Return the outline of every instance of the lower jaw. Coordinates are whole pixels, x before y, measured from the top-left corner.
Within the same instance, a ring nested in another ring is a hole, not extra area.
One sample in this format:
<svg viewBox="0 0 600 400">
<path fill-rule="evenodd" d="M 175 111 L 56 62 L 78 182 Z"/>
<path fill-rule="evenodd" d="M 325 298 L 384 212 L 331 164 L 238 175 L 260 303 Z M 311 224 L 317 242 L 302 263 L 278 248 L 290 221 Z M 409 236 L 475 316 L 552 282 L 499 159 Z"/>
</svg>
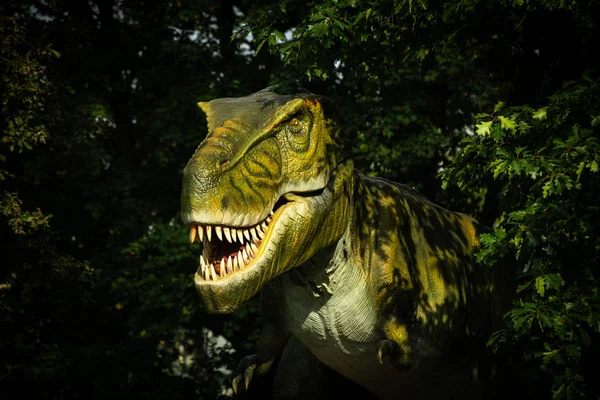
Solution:
<svg viewBox="0 0 600 400">
<path fill-rule="evenodd" d="M 240 304 L 222 301 L 218 301 L 212 293 L 205 293 L 207 287 L 201 286 L 197 286 L 197 290 L 201 297 L 203 301 L 205 310 L 209 313 L 214 314 L 222 314 L 231 313 L 235 311 L 239 308 Z"/>
<path fill-rule="evenodd" d="M 195 286 L 205 305 L 206 310 L 211 313 L 229 313 L 235 311 L 245 302 L 255 295 L 260 290 L 260 274 L 255 271 L 247 270 L 224 281 L 208 282 L 203 280 L 196 273 L 195 280 Z"/>
</svg>

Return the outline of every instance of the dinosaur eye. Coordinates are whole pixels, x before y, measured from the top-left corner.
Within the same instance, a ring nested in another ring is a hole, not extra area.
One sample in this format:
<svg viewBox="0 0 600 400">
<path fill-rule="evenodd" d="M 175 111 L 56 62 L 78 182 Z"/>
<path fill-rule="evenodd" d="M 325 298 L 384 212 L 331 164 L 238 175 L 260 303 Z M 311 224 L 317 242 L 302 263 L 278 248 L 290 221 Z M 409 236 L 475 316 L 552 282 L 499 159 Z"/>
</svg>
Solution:
<svg viewBox="0 0 600 400">
<path fill-rule="evenodd" d="M 286 129 L 288 133 L 288 140 L 292 148 L 296 151 L 305 151 L 308 147 L 308 142 L 309 140 L 308 135 L 309 125 L 307 120 L 301 116 L 295 117 L 289 120 L 287 124 Z"/>
<path fill-rule="evenodd" d="M 302 128 L 300 120 L 297 118 L 292 118 L 288 124 L 289 129 L 292 133 L 297 134 L 302 130 Z"/>
</svg>

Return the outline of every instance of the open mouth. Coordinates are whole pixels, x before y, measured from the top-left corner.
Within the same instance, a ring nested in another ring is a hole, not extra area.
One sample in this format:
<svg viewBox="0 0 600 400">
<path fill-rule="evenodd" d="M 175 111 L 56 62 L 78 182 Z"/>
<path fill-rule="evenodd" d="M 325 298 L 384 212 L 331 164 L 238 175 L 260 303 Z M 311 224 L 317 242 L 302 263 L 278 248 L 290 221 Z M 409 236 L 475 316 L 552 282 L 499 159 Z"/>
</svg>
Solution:
<svg viewBox="0 0 600 400">
<path fill-rule="evenodd" d="M 196 240 L 203 244 L 203 249 L 200 258 L 197 276 L 208 282 L 223 279 L 248 267 L 262 253 L 261 244 L 266 236 L 277 210 L 289 202 L 282 196 L 277 202 L 267 218 L 253 226 L 247 227 L 237 227 L 209 224 L 200 224 L 191 226 L 189 235 L 190 243 L 194 243 Z"/>
</svg>

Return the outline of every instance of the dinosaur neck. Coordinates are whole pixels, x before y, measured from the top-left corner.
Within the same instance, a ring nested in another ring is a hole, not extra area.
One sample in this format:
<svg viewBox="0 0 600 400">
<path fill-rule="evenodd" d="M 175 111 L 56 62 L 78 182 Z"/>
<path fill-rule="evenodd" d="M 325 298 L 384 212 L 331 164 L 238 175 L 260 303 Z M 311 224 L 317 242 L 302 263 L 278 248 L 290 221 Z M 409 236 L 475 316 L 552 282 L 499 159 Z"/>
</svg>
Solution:
<svg viewBox="0 0 600 400">
<path fill-rule="evenodd" d="M 314 238 L 309 245 L 309 252 L 311 258 L 324 249 L 328 249 L 336 245 L 347 229 L 352 213 L 352 197 L 355 178 L 353 162 L 350 160 L 339 164 L 334 173 L 334 175 L 326 190 L 330 192 L 329 199 L 326 200 L 329 204 L 325 214 L 322 219 L 315 218 L 319 225 L 315 227 L 316 233 Z"/>
<path fill-rule="evenodd" d="M 339 268 L 343 268 L 344 260 L 348 259 L 352 243 L 350 226 L 351 228 L 354 213 L 353 206 L 354 185 L 357 178 L 352 160 L 349 160 L 337 166 L 332 180 L 328 186 L 329 196 L 328 202 L 330 204 L 324 217 L 318 221 L 317 233 L 304 253 L 306 258 L 300 260 L 300 267 L 291 270 L 294 280 L 309 285 L 315 293 L 323 291 L 327 292 L 327 286 L 330 281 L 329 277 Z"/>
</svg>

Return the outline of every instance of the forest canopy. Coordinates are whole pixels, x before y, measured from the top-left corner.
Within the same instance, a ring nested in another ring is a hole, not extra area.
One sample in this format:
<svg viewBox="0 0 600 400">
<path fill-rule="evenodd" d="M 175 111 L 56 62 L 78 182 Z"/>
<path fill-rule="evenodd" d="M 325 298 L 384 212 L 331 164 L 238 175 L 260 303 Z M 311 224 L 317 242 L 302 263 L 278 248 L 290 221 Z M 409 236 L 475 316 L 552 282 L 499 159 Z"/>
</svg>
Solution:
<svg viewBox="0 0 600 400">
<path fill-rule="evenodd" d="M 410 185 L 445 208 L 468 213 L 495 229 L 482 237 L 483 248 L 477 255 L 479 268 L 490 268 L 500 262 L 511 262 L 518 276 L 517 300 L 506 316 L 507 327 L 489 338 L 491 350 L 510 353 L 516 367 L 535 385 L 524 389 L 533 397 L 562 399 L 597 398 L 600 391 L 593 370 L 600 329 L 599 259 L 600 249 L 600 66 L 594 54 L 600 46 L 600 3 L 593 0 L 380 0 L 270 1 L 10 0 L 0 4 L 0 242 L 3 246 L 0 273 L 0 396 L 7 399 L 136 398 L 168 399 L 215 398 L 229 385 L 229 372 L 255 344 L 259 327 L 256 300 L 230 316 L 207 315 L 192 285 L 199 249 L 190 245 L 178 212 L 183 167 L 207 133 L 205 117 L 195 103 L 221 97 L 243 96 L 272 85 L 282 90 L 305 89 L 332 99 L 347 146 L 359 170 Z"/>
</svg>

